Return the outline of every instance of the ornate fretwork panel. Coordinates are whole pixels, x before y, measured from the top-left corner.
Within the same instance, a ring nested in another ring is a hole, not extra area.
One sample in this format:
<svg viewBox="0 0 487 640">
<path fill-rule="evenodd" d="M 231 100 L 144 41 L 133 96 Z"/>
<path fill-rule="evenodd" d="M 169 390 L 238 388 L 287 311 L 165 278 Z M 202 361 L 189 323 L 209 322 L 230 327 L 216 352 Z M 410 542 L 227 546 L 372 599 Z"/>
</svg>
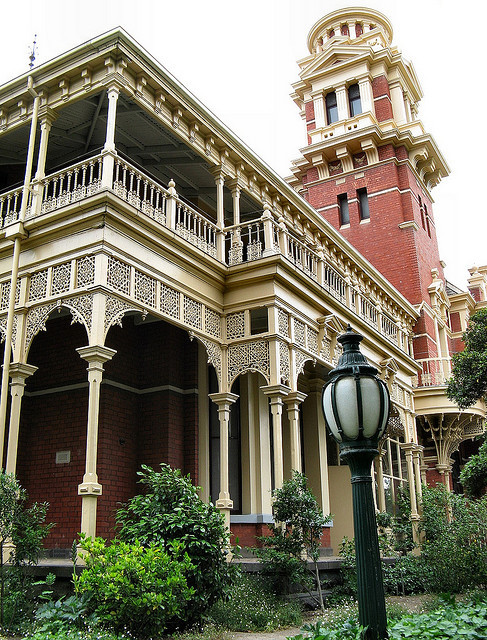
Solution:
<svg viewBox="0 0 487 640">
<path fill-rule="evenodd" d="M 267 341 L 260 340 L 258 341 L 248 342 L 230 346 L 228 349 L 228 382 L 230 387 L 233 382 L 240 374 L 251 371 L 261 373 L 269 384 L 269 364 L 270 360 L 269 355 L 269 345 Z"/>
<path fill-rule="evenodd" d="M 76 288 L 81 288 L 89 286 L 95 283 L 95 256 L 86 256 L 81 258 L 76 261 Z"/>
<path fill-rule="evenodd" d="M 153 308 L 156 306 L 156 279 L 137 271 L 135 273 L 135 282 L 134 293 L 135 299 L 144 305 Z"/>
<path fill-rule="evenodd" d="M 331 347 L 331 341 L 325 336 L 322 341 L 320 353 L 321 358 L 326 362 L 331 362 L 332 360 Z"/>
<path fill-rule="evenodd" d="M 213 337 L 217 338 L 221 338 L 221 319 L 220 314 L 207 307 L 205 309 L 205 331 Z"/>
<path fill-rule="evenodd" d="M 229 314 L 226 318 L 226 324 L 227 340 L 233 340 L 238 339 L 244 337 L 245 333 L 245 314 L 241 312 Z"/>
<path fill-rule="evenodd" d="M 0 284 L 0 311 L 8 310 L 10 296 L 11 284 L 9 280 Z M 20 279 L 17 281 L 15 302 L 16 306 L 20 300 L 20 295 L 21 283 Z"/>
<path fill-rule="evenodd" d="M 202 304 L 185 295 L 183 300 L 184 310 L 184 322 L 189 326 L 198 329 L 202 329 Z"/>
<path fill-rule="evenodd" d="M 26 319 L 25 339 L 26 353 L 29 349 L 32 341 L 39 331 L 46 331 L 46 322 L 49 316 L 54 309 L 60 306 L 54 302 L 49 304 L 33 308 L 28 311 Z"/>
<path fill-rule="evenodd" d="M 47 269 L 40 271 L 33 274 L 30 279 L 28 300 L 30 302 L 44 299 L 47 295 L 48 273 Z"/>
<path fill-rule="evenodd" d="M 89 337 L 91 332 L 93 311 L 93 294 L 79 296 L 63 301 L 63 306 L 69 309 L 72 315 L 72 324 L 78 322 L 84 325 L 87 331 Z"/>
<path fill-rule="evenodd" d="M 219 386 L 221 386 L 222 372 L 222 351 L 220 345 L 212 341 L 203 338 L 199 338 L 204 345 L 206 349 L 207 355 L 207 359 L 208 363 L 212 365 L 216 372 L 219 383 Z"/>
<path fill-rule="evenodd" d="M 310 360 L 310 356 L 307 354 L 301 351 L 296 349 L 295 352 L 295 364 L 296 376 L 299 376 L 304 370 L 304 366 L 306 361 Z"/>
<path fill-rule="evenodd" d="M 51 291 L 51 295 L 56 295 L 68 292 L 70 288 L 71 280 L 71 262 L 69 262 L 54 266 L 52 270 Z"/>
<path fill-rule="evenodd" d="M 279 347 L 280 369 L 280 379 L 282 384 L 286 384 L 290 382 L 291 375 L 290 370 L 289 345 L 285 341 L 279 340 Z"/>
<path fill-rule="evenodd" d="M 298 346 L 305 347 L 305 324 L 299 320 L 295 318 L 293 322 L 294 322 L 294 338 L 295 342 Z"/>
<path fill-rule="evenodd" d="M 13 351 L 15 351 L 18 332 L 19 317 L 16 315 L 13 316 L 12 335 L 12 347 Z M 7 328 L 7 317 L 6 315 L 2 318 L 0 318 L 0 329 L 1 341 L 4 342 L 6 338 Z"/>
<path fill-rule="evenodd" d="M 107 284 L 117 291 L 128 295 L 130 292 L 130 266 L 112 257 L 108 257 L 107 280 Z"/>
<path fill-rule="evenodd" d="M 106 336 L 110 327 L 117 325 L 122 327 L 122 319 L 126 312 L 133 310 L 140 311 L 140 309 L 134 309 L 134 306 L 118 298 L 110 296 L 107 296 L 105 306 L 105 320 L 104 327 Z"/>
<path fill-rule="evenodd" d="M 170 317 L 175 319 L 179 319 L 180 315 L 180 293 L 164 284 L 161 284 L 160 303 L 160 308 L 161 312 Z"/>
<path fill-rule="evenodd" d="M 289 318 L 287 313 L 283 309 L 278 309 L 278 330 L 280 335 L 287 337 L 289 336 Z"/>
<path fill-rule="evenodd" d="M 319 354 L 318 341 L 318 332 L 307 325 L 307 344 L 308 350 L 315 354 Z"/>
</svg>

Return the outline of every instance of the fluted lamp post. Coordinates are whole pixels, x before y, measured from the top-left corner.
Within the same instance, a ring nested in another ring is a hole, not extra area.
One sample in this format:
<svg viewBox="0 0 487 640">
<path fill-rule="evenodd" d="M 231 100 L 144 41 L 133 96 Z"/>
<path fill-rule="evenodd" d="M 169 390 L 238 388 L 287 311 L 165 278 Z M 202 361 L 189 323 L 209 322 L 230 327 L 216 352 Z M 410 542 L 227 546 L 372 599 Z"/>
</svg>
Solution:
<svg viewBox="0 0 487 640">
<path fill-rule="evenodd" d="M 359 344 L 363 337 L 348 326 L 346 332 L 337 338 L 344 349 L 336 368 L 329 372 L 329 380 L 323 388 L 322 401 L 326 424 L 332 436 L 339 444 L 341 459 L 347 462 L 351 472 L 359 612 L 359 622 L 366 628 L 365 637 L 369 640 L 388 638 L 384 592 L 372 484 L 371 464 L 378 453 L 378 441 L 385 431 L 389 414 L 390 400 L 387 386 L 377 376 L 378 370 L 369 364 L 359 348 Z"/>
</svg>

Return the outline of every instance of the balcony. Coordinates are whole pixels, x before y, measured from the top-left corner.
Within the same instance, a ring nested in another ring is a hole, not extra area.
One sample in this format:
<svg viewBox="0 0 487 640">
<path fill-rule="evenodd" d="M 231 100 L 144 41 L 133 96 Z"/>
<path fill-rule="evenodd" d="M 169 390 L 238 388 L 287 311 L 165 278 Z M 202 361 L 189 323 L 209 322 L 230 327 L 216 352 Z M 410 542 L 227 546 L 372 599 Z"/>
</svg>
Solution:
<svg viewBox="0 0 487 640">
<path fill-rule="evenodd" d="M 407 330 L 401 322 L 384 311 L 376 301 L 371 299 L 341 271 L 339 259 L 332 265 L 333 251 L 325 256 L 324 247 L 310 244 L 309 239 L 299 235 L 280 217 L 278 221 L 268 208 L 257 217 L 238 224 L 221 228 L 205 213 L 198 210 L 180 197 L 172 181 L 165 187 L 131 163 L 116 154 L 100 153 L 33 182 L 29 193 L 25 216 L 27 222 L 105 191 L 111 193 L 197 249 L 229 268 L 273 256 L 280 256 L 372 328 L 405 353 L 409 353 Z M 18 221 L 22 202 L 22 188 L 15 188 L 0 194 L 0 217 L 2 230 Z"/>
<path fill-rule="evenodd" d="M 446 386 L 451 375 L 451 358 L 432 358 L 417 360 L 418 364 L 421 366 L 422 370 L 418 375 L 413 378 L 413 387 L 417 388 L 422 387 L 437 387 Z"/>
</svg>

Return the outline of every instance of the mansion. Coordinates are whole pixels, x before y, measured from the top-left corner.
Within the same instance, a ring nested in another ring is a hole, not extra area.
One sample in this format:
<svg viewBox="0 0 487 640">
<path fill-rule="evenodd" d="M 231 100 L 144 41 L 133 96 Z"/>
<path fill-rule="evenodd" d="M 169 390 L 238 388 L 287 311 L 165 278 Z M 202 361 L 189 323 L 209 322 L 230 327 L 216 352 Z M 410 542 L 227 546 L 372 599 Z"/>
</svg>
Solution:
<svg viewBox="0 0 487 640">
<path fill-rule="evenodd" d="M 329 13 L 312 27 L 292 95 L 303 120 L 303 146 L 286 181 L 277 175 L 122 29 L 108 32 L 0 87 L 0 330 L 4 346 L 0 418 L 0 450 L 6 472 L 14 472 L 32 500 L 49 501 L 48 519 L 56 523 L 45 544 L 54 550 L 68 550 L 79 532 L 113 537 L 116 506 L 138 493 L 137 469 L 166 462 L 190 475 L 204 499 L 214 501 L 242 546 L 253 545 L 272 517 L 271 492 L 296 470 L 305 473 L 322 509 L 334 517 L 322 540 L 329 553 L 337 550 L 343 535 L 353 535 L 350 476 L 325 428 L 321 402 L 322 387 L 341 354 L 337 338 L 349 324 L 363 336 L 362 351 L 388 386 L 393 404 L 388 429 L 375 465 L 375 497 L 378 511 L 393 511 L 398 488 L 410 487 L 412 521 L 418 520 L 422 484 L 440 482 L 455 490 L 460 467 L 471 452 L 473 437 L 483 432 L 487 409 L 482 401 L 462 412 L 445 397 L 452 354 L 463 348 L 461 337 L 470 315 L 487 304 L 487 266 L 471 269 L 468 292 L 445 282 L 437 245 L 431 191 L 449 171 L 445 158 L 417 116 L 422 93 L 414 68 L 392 43 L 392 25 L 377 10 L 356 8 Z"/>
</svg>

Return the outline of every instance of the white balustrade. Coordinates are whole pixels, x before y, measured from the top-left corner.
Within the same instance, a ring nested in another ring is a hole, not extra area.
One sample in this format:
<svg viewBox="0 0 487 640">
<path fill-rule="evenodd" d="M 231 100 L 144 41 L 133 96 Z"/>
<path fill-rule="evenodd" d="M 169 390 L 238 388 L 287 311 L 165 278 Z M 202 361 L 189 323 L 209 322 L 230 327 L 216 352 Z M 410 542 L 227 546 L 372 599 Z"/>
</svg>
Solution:
<svg viewBox="0 0 487 640">
<path fill-rule="evenodd" d="M 206 253 L 214 257 L 217 255 L 217 245 L 216 241 L 218 230 L 217 226 L 206 218 L 201 214 L 178 198 L 176 201 L 176 211 L 175 230 L 177 234 Z"/>
<path fill-rule="evenodd" d="M 166 224 L 166 205 L 168 194 L 167 190 L 129 163 L 118 158 L 115 160 L 113 186 L 113 191 L 121 198 L 129 203 L 140 211 L 164 225 Z"/>
<path fill-rule="evenodd" d="M 378 329 L 378 311 L 374 303 L 370 301 L 361 294 L 360 299 L 360 316 L 369 324 Z"/>
<path fill-rule="evenodd" d="M 329 264 L 325 264 L 324 269 L 324 276 L 323 287 L 334 297 L 342 302 L 345 302 L 346 296 L 346 283 L 344 278 Z"/>
<path fill-rule="evenodd" d="M 16 221 L 18 218 L 21 206 L 23 188 L 19 186 L 19 188 L 0 194 L 0 218 L 2 222 L 2 227 Z M 27 213 L 30 211 L 32 196 L 33 195 L 29 194 L 29 200 L 27 209 Z"/>
<path fill-rule="evenodd" d="M 317 280 L 317 271 L 318 257 L 315 251 L 314 251 L 301 241 L 293 236 L 288 232 L 287 235 L 287 257 L 301 270 L 314 280 Z"/>
<path fill-rule="evenodd" d="M 47 176 L 40 181 L 38 187 L 38 195 L 41 199 L 40 212 L 42 214 L 52 211 L 95 194 L 101 190 L 102 156 L 96 156 Z M 33 209 L 27 217 L 33 217 L 37 213 Z"/>
<path fill-rule="evenodd" d="M 386 314 L 382 314 L 381 322 L 382 328 L 382 333 L 390 340 L 399 346 L 399 330 L 397 324 L 390 318 Z"/>
<path fill-rule="evenodd" d="M 416 360 L 421 365 L 422 369 L 418 376 L 413 378 L 413 387 L 436 386 L 445 386 L 451 374 L 451 358 L 430 358 L 428 359 Z"/>
</svg>

